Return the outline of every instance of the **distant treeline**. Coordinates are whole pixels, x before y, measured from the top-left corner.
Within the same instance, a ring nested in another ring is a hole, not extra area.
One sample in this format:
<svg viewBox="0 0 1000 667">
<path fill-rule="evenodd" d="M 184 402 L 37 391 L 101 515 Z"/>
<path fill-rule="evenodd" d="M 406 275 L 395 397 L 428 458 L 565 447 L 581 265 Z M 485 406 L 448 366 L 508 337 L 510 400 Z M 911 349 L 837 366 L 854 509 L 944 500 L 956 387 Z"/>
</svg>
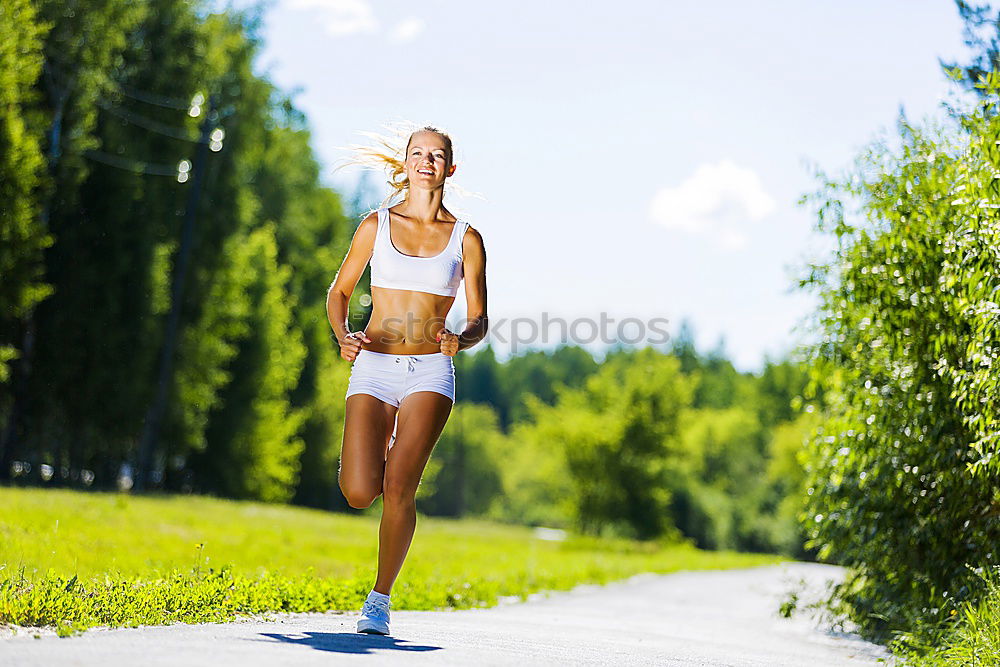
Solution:
<svg viewBox="0 0 1000 667">
<path fill-rule="evenodd" d="M 433 455 L 418 493 L 418 508 L 428 513 L 458 516 L 472 514 L 508 521 L 572 527 L 585 532 L 645 538 L 687 535 L 702 547 L 801 552 L 802 539 L 794 521 L 801 504 L 803 471 L 796 458 L 819 411 L 803 398 L 808 373 L 803 365 L 792 361 L 767 362 L 761 374 L 738 372 L 719 350 L 704 356 L 694 349 L 690 326 L 684 325 L 668 350 L 619 348 L 608 353 L 600 364 L 581 348 L 563 347 L 551 352 L 534 351 L 498 364 L 490 348 L 460 359 L 458 374 L 460 400 Z"/>
</svg>

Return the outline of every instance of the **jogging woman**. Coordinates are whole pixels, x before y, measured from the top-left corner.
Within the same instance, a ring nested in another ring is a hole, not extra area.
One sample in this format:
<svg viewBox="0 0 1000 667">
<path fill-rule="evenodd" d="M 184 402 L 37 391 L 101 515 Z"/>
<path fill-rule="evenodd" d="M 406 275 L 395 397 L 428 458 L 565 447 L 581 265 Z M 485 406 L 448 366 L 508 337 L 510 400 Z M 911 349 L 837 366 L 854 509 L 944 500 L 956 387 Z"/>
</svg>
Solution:
<svg viewBox="0 0 1000 667">
<path fill-rule="evenodd" d="M 391 207 L 383 206 L 362 220 L 327 296 L 328 316 L 344 359 L 353 362 L 346 398 L 344 434 L 338 477 L 340 488 L 352 508 L 368 508 L 381 493 L 383 500 L 376 581 L 362 608 L 356 631 L 388 635 L 390 592 L 407 554 L 416 525 L 415 495 L 424 468 L 450 414 L 455 398 L 454 356 L 485 338 L 488 329 L 484 242 L 479 232 L 447 210 L 443 201 L 445 181 L 456 171 L 450 136 L 434 127 L 425 127 L 410 134 L 402 155 L 368 150 L 391 172 L 390 185 L 405 198 Z M 348 303 L 369 260 L 371 264 L 372 314 L 365 331 L 351 332 L 348 327 Z M 460 334 L 448 331 L 444 325 L 464 276 L 468 324 Z"/>
</svg>

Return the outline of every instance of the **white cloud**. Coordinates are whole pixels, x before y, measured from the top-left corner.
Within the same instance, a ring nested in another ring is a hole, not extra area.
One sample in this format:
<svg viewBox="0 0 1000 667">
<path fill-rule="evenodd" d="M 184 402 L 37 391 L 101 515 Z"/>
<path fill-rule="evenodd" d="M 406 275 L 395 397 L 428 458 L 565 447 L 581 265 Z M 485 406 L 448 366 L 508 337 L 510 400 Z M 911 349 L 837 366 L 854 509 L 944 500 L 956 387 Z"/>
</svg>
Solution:
<svg viewBox="0 0 1000 667">
<path fill-rule="evenodd" d="M 288 0 L 288 6 L 293 9 L 319 9 L 324 17 L 326 30 L 330 35 L 339 36 L 376 31 L 378 27 L 378 22 L 375 17 L 371 5 L 368 0 Z"/>
<path fill-rule="evenodd" d="M 724 159 L 716 163 L 700 165 L 691 176 L 676 186 L 662 188 L 654 195 L 649 208 L 650 217 L 657 223 L 668 228 L 690 233 L 711 235 L 722 247 L 738 250 L 746 244 L 748 237 L 744 230 L 748 222 L 759 220 L 775 210 L 775 201 L 764 190 L 757 174 L 753 170 L 739 166 L 729 159 Z"/>
<path fill-rule="evenodd" d="M 420 18 L 410 17 L 398 23 L 391 31 L 390 36 L 393 41 L 400 42 L 406 42 L 413 39 L 422 32 L 425 26 L 425 22 Z"/>
</svg>

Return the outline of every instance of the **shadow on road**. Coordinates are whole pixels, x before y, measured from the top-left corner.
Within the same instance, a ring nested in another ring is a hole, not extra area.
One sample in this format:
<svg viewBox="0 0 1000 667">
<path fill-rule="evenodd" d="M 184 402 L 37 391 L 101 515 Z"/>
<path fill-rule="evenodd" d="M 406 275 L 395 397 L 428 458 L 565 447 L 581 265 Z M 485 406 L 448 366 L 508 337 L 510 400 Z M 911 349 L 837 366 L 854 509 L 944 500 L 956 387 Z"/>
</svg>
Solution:
<svg viewBox="0 0 1000 667">
<path fill-rule="evenodd" d="M 259 633 L 263 636 L 282 643 L 307 646 L 322 651 L 357 654 L 364 654 L 371 653 L 373 649 L 386 650 L 395 650 L 413 652 L 423 652 L 441 650 L 440 646 L 409 644 L 402 640 L 398 640 L 389 636 L 384 636 L 354 633 L 304 632 L 291 634 L 271 633 Z M 265 641 L 256 639 L 248 641 Z"/>
</svg>

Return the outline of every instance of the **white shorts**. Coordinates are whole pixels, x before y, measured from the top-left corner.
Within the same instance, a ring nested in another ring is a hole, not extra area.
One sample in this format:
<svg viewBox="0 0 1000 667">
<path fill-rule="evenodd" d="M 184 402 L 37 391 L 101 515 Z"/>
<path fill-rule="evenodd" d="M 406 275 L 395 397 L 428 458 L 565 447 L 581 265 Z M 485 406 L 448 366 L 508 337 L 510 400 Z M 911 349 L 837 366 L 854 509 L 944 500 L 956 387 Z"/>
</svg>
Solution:
<svg viewBox="0 0 1000 667">
<path fill-rule="evenodd" d="M 405 355 L 388 354 L 361 349 L 353 362 L 345 399 L 354 394 L 361 393 L 371 395 L 396 407 L 408 395 L 417 391 L 433 391 L 447 396 L 455 403 L 455 372 L 453 358 L 440 352 L 427 354 Z"/>
</svg>

